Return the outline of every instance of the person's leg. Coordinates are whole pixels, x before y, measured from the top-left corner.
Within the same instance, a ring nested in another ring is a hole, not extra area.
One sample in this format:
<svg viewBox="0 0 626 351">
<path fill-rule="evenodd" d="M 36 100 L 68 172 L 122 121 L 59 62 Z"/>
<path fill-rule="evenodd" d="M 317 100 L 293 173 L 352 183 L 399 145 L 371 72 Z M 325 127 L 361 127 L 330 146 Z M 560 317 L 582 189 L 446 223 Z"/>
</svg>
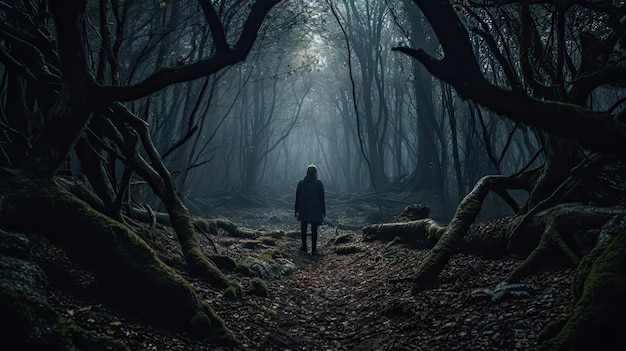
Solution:
<svg viewBox="0 0 626 351">
<path fill-rule="evenodd" d="M 302 244 L 300 250 L 306 252 L 307 250 L 306 240 L 307 236 L 307 226 L 308 222 L 305 221 L 301 221 L 301 236 Z"/>
<path fill-rule="evenodd" d="M 317 249 L 316 249 L 318 233 L 318 227 L 320 223 L 314 222 L 311 223 L 312 239 L 312 252 L 313 254 L 317 253 Z"/>
</svg>

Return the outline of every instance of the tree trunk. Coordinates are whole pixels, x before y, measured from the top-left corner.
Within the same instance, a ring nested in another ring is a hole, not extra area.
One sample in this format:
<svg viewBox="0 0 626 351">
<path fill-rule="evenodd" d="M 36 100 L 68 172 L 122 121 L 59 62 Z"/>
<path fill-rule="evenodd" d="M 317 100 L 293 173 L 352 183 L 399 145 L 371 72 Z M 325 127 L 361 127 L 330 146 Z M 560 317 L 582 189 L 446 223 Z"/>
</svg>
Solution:
<svg viewBox="0 0 626 351">
<path fill-rule="evenodd" d="M 413 73 L 415 77 L 412 81 L 414 91 L 417 117 L 417 161 L 414 172 L 413 191 L 418 192 L 428 190 L 436 194 L 443 194 L 445 179 L 441 160 L 438 154 L 445 155 L 445 151 L 438 151 L 438 146 L 445 150 L 446 145 L 440 141 L 444 139 L 436 118 L 433 103 L 433 90 L 432 77 L 428 72 L 419 62 L 415 61 L 412 66 Z M 416 46 L 425 48 L 427 50 L 435 50 L 436 46 L 427 39 L 430 35 L 424 25 L 423 16 L 409 1 L 405 0 L 404 4 L 406 9 L 414 20 L 410 21 L 411 35 Z"/>
<path fill-rule="evenodd" d="M 222 288 L 232 287 L 239 291 L 239 286 L 224 275 L 215 264 L 208 259 L 203 253 L 194 230 L 191 213 L 177 193 L 172 179 L 169 172 L 164 165 L 160 156 L 154 146 L 149 134 L 147 125 L 120 104 L 114 106 L 118 118 L 123 116 L 123 122 L 129 123 L 137 132 L 151 162 L 150 166 L 138 159 L 136 155 L 133 164 L 137 172 L 148 182 L 155 193 L 163 202 L 168 212 L 170 223 L 176 233 L 190 271 L 194 274 L 204 278 L 215 287 Z"/>
</svg>

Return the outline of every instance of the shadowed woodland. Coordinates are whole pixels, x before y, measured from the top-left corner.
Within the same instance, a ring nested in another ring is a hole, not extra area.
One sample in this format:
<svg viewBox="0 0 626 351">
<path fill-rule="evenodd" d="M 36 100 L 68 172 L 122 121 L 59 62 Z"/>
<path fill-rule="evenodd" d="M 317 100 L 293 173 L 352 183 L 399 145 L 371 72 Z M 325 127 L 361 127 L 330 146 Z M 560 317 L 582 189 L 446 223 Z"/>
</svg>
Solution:
<svg viewBox="0 0 626 351">
<path fill-rule="evenodd" d="M 626 4 L 622 1 L 279 0 L 217 1 L 78 0 L 0 1 L 0 309 L 3 344 L 17 350 L 387 350 L 588 350 L 621 348 L 626 321 L 626 59 Z M 328 216 L 320 230 L 321 256 L 299 253 L 299 226 L 293 215 L 295 187 L 311 163 L 317 164 L 326 190 Z"/>
</svg>

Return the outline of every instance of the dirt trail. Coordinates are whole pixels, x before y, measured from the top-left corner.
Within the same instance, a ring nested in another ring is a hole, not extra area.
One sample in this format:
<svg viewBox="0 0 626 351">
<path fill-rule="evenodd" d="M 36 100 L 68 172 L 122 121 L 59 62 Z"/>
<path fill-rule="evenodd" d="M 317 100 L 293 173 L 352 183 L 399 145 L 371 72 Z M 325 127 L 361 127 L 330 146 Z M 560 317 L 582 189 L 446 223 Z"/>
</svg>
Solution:
<svg viewBox="0 0 626 351">
<path fill-rule="evenodd" d="M 299 241 L 293 238 L 280 243 L 277 247 L 299 267 L 289 276 L 268 282 L 271 296 L 267 298 L 253 298 L 241 302 L 241 309 L 251 308 L 245 323 L 231 325 L 229 316 L 222 314 L 235 332 L 240 331 L 245 350 L 507 350 L 530 350 L 534 348 L 538 334 L 548 322 L 565 313 L 570 299 L 569 284 L 573 270 L 558 270 L 539 273 L 528 280 L 535 292 L 531 298 L 494 303 L 475 292 L 481 288 L 494 288 L 520 262 L 520 258 L 511 257 L 496 259 L 461 254 L 454 257 L 441 275 L 438 285 L 417 295 L 410 294 L 410 277 L 420 260 L 427 254 L 427 250 L 414 250 L 402 245 L 387 247 L 382 242 L 361 242 L 358 233 L 353 233 L 357 240 L 349 244 L 359 246 L 359 252 L 345 255 L 335 254 L 335 247 L 330 241 L 334 234 L 332 228 L 323 228 L 320 233 L 322 256 L 312 256 L 298 252 Z"/>
<path fill-rule="evenodd" d="M 352 241 L 346 244 L 359 248 L 357 252 L 350 254 L 337 254 L 332 239 L 338 234 L 333 227 L 321 226 L 318 244 L 323 255 L 313 256 L 299 253 L 299 239 L 289 237 L 279 238 L 273 246 L 255 247 L 223 234 L 211 238 L 222 252 L 243 262 L 267 249 L 276 250 L 298 267 L 290 275 L 266 281 L 271 296 L 262 297 L 246 293 L 242 299 L 230 300 L 225 298 L 222 291 L 213 289 L 204 282 L 190 276 L 190 281 L 200 297 L 212 305 L 241 343 L 236 349 L 223 349 L 206 341 L 190 338 L 186 335 L 154 327 L 119 313 L 98 302 L 82 299 L 54 290 L 50 298 L 54 305 L 64 311 L 64 316 L 73 320 L 83 327 L 123 340 L 132 350 L 200 351 L 209 350 L 447 350 L 532 350 L 536 344 L 538 334 L 550 322 L 566 312 L 571 301 L 570 286 L 573 269 L 554 270 L 537 273 L 525 281 L 535 289 L 531 298 L 513 299 L 495 303 L 474 293 L 479 289 L 492 288 L 520 263 L 520 258 L 510 257 L 494 259 L 464 254 L 455 255 L 441 274 L 436 286 L 416 295 L 410 293 L 410 275 L 428 251 L 416 250 L 400 244 L 387 247 L 387 243 L 360 241 L 360 233 L 352 231 Z M 159 232 L 162 237 L 173 242 L 174 234 L 169 229 Z M 232 277 L 246 287 L 250 278 L 237 275 Z M 211 252 L 213 247 L 207 243 L 205 250 Z"/>
</svg>

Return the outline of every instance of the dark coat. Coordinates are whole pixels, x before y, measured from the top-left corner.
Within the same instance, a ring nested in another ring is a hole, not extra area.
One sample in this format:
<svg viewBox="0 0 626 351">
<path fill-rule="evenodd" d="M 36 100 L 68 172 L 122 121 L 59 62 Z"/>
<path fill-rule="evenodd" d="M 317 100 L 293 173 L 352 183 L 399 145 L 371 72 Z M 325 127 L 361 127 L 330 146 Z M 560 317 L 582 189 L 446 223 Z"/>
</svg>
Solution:
<svg viewBox="0 0 626 351">
<path fill-rule="evenodd" d="M 296 192 L 295 209 L 295 213 L 299 221 L 312 222 L 317 222 L 321 223 L 326 214 L 324 188 L 322 182 L 318 180 L 316 175 L 308 175 L 298 183 Z"/>
</svg>

